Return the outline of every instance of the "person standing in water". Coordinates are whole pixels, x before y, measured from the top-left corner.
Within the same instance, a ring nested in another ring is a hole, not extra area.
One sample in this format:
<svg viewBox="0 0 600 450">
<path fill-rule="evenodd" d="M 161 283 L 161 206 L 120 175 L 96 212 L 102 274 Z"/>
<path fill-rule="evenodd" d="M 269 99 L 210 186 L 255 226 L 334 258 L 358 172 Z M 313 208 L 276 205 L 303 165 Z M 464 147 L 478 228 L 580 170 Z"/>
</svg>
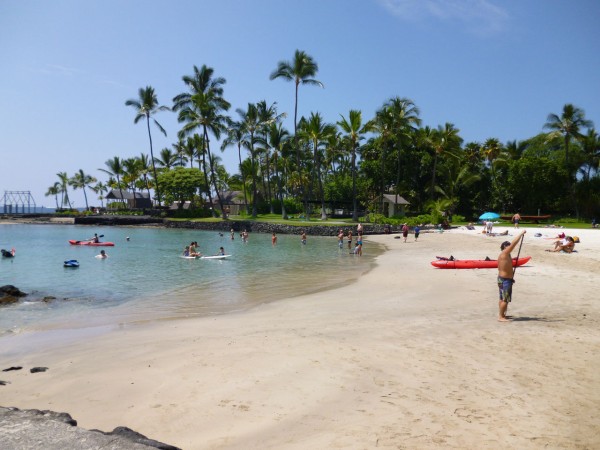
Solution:
<svg viewBox="0 0 600 450">
<path fill-rule="evenodd" d="M 276 246 L 277 244 L 277 237 L 275 232 L 273 232 L 272 235 L 272 246 Z"/>
<path fill-rule="evenodd" d="M 526 232 L 526 229 L 514 238 L 512 242 L 506 241 L 501 244 L 501 252 L 498 257 L 498 270 L 497 283 L 499 290 L 499 312 L 498 321 L 503 322 L 511 321 L 506 316 L 508 305 L 512 299 L 512 289 L 514 281 L 513 276 L 514 273 L 511 253 L 522 238 Z"/>
<path fill-rule="evenodd" d="M 343 248 L 344 232 L 342 229 L 339 229 L 337 237 L 338 239 L 338 245 L 341 250 Z"/>
</svg>

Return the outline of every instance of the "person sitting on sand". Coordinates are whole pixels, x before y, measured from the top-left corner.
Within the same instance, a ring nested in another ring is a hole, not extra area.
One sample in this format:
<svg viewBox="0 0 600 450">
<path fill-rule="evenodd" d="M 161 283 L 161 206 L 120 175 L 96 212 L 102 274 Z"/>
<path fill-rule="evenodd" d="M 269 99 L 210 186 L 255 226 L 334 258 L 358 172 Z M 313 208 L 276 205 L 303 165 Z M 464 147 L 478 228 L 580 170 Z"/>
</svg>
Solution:
<svg viewBox="0 0 600 450">
<path fill-rule="evenodd" d="M 560 243 L 556 245 L 554 250 L 547 250 L 545 251 L 552 252 L 558 252 L 563 251 L 566 253 L 571 253 L 574 251 L 575 243 L 574 239 L 570 236 L 566 236 L 564 240 L 566 242 L 564 243 Z"/>
</svg>

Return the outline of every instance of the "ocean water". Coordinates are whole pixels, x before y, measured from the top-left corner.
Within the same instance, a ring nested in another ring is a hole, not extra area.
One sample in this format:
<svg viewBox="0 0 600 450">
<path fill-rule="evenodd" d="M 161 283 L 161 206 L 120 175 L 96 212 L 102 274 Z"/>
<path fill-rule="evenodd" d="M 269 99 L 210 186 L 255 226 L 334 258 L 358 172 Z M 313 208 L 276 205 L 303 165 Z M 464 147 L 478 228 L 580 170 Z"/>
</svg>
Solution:
<svg viewBox="0 0 600 450">
<path fill-rule="evenodd" d="M 307 245 L 302 245 L 298 235 L 278 235 L 278 246 L 271 246 L 271 235 L 251 233 L 247 244 L 242 242 L 238 232 L 232 241 L 229 235 L 211 231 L 181 230 L 135 227 L 96 227 L 64 225 L 1 224 L 0 229 L 0 248 L 17 250 L 15 258 L 0 258 L 0 285 L 11 284 L 29 294 L 17 303 L 0 307 L 0 341 L 14 335 L 76 329 L 80 330 L 153 320 L 213 315 L 248 309 L 259 304 L 339 286 L 358 277 L 372 268 L 376 257 L 383 249 L 365 240 L 362 258 L 350 254 L 346 245 L 340 250 L 335 237 L 308 237 Z M 203 255 L 216 254 L 221 246 L 232 256 L 224 260 L 184 259 L 180 257 L 183 247 L 196 240 Z M 68 239 L 87 239 L 95 233 L 105 236 L 100 240 L 116 243 L 114 247 L 71 246 Z M 81 266 L 75 269 L 63 267 L 63 261 L 77 259 Z M 106 259 L 96 258 L 102 248 L 110 256 Z"/>
</svg>

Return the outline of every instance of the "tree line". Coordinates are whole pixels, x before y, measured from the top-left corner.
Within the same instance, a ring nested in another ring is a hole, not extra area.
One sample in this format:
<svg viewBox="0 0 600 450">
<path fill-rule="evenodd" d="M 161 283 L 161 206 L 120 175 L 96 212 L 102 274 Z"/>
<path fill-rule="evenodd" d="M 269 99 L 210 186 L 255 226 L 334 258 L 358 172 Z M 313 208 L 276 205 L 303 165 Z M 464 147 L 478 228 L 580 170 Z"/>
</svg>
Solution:
<svg viewBox="0 0 600 450">
<path fill-rule="evenodd" d="M 224 192 L 242 191 L 246 214 L 256 217 L 260 213 L 280 213 L 285 220 L 289 213 L 320 214 L 323 220 L 334 207 L 351 210 L 354 221 L 364 212 L 384 214 L 383 195 L 391 193 L 407 199 L 411 213 L 456 214 L 471 218 L 486 210 L 532 214 L 541 213 L 590 218 L 600 214 L 600 139 L 591 120 L 586 119 L 584 110 L 567 103 L 560 114 L 548 114 L 542 132 L 526 140 L 502 143 L 494 137 L 482 142 L 464 142 L 457 127 L 449 122 L 436 127 L 422 126 L 419 109 L 410 98 L 394 97 L 386 100 L 371 118 L 364 119 L 361 111 L 352 109 L 330 123 L 318 111 L 298 118 L 299 86 L 324 86 L 317 78 L 318 66 L 314 59 L 298 49 L 290 61 L 279 61 L 269 79 L 290 81 L 294 86 L 294 130 L 288 130 L 281 124 L 286 115 L 278 111 L 276 102 L 261 100 L 236 109 L 230 116 L 231 105 L 224 96 L 225 78 L 216 76 L 213 68 L 193 66 L 193 74 L 181 77 L 186 90 L 173 98 L 170 106 L 160 105 L 153 87 L 140 88 L 137 98 L 126 100 L 125 105 L 134 109 L 134 123 L 142 122 L 147 130 L 150 154 L 125 159 L 117 156 L 107 160 L 101 171 L 109 176 L 105 184 L 79 170 L 72 178 L 62 171 L 46 195 L 55 195 L 57 206 L 69 206 L 68 187 L 83 190 L 88 209 L 86 187 L 97 193 L 101 202 L 109 188 L 130 192 L 145 191 L 158 205 L 189 201 L 200 206 L 208 204 L 215 216 L 224 210 Z M 155 155 L 152 139 L 153 126 L 166 136 L 166 131 L 157 120 L 158 112 L 175 113 L 181 127 L 171 148 L 163 148 Z M 231 149 L 237 152 L 239 173 L 228 174 L 216 149 L 222 152 Z"/>
</svg>

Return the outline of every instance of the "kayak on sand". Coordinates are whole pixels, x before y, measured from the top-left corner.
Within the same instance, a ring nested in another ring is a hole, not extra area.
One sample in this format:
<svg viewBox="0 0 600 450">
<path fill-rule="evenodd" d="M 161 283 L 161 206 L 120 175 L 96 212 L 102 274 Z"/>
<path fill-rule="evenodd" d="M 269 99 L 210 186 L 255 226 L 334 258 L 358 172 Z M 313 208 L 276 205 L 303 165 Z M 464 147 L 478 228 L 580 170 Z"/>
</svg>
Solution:
<svg viewBox="0 0 600 450">
<path fill-rule="evenodd" d="M 438 260 L 430 262 L 435 267 L 443 269 L 463 269 L 486 268 L 498 268 L 498 260 L 465 260 L 442 258 L 438 258 Z M 530 255 L 525 257 L 515 258 L 511 259 L 513 267 L 521 266 L 527 263 L 531 259 Z"/>
<path fill-rule="evenodd" d="M 78 240 L 69 240 L 69 243 L 72 245 L 93 246 L 114 246 L 114 242 L 94 242 L 90 240 L 76 241 Z"/>
</svg>

